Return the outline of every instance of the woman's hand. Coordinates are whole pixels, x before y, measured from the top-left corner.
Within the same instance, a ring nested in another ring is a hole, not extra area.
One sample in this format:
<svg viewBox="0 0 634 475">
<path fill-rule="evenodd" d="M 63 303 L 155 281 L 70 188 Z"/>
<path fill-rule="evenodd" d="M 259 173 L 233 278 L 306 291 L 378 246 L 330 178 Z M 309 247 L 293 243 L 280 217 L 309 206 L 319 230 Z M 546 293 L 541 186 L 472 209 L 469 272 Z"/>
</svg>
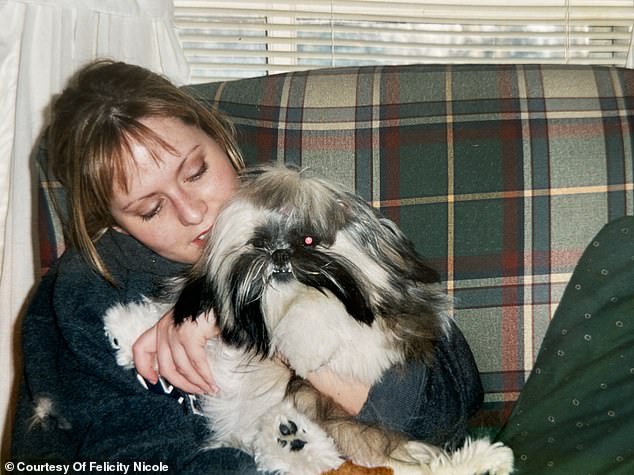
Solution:
<svg viewBox="0 0 634 475">
<path fill-rule="evenodd" d="M 306 379 L 321 393 L 330 397 L 342 407 L 345 411 L 354 416 L 359 414 L 368 397 L 370 386 L 357 380 L 353 380 L 343 379 L 330 369 L 324 367 L 308 374 Z"/>
<path fill-rule="evenodd" d="M 208 340 L 218 335 L 218 330 L 213 316 L 200 316 L 194 321 L 189 320 L 177 327 L 174 324 L 171 311 L 161 318 L 156 324 L 141 335 L 132 347 L 134 362 L 137 370 L 140 375 L 154 384 L 158 383 L 158 375 L 162 376 L 173 385 L 188 393 L 199 394 L 212 394 L 218 391 L 208 363 L 205 349 Z"/>
</svg>

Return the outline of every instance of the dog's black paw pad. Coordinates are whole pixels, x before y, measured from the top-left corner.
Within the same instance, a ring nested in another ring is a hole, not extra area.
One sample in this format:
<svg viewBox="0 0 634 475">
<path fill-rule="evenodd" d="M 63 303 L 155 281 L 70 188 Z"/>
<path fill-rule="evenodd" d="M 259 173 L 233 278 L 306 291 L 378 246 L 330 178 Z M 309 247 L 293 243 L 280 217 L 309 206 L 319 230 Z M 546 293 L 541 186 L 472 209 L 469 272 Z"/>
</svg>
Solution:
<svg viewBox="0 0 634 475">
<path fill-rule="evenodd" d="M 290 450 L 294 452 L 294 451 L 298 451 L 303 449 L 306 444 L 306 441 L 299 439 L 295 439 L 291 441 L 290 446 Z"/>
<path fill-rule="evenodd" d="M 288 424 L 282 423 L 279 426 L 279 432 L 284 436 L 288 436 L 293 435 L 297 433 L 297 425 L 292 421 L 288 421 Z"/>
<path fill-rule="evenodd" d="M 281 423 L 278 428 L 279 432 L 282 436 L 277 439 L 278 444 L 283 448 L 287 448 L 288 447 L 290 451 L 294 452 L 299 451 L 303 449 L 307 442 L 299 438 L 295 438 L 299 428 L 297 426 L 293 421 L 289 421 L 286 423 Z"/>
</svg>

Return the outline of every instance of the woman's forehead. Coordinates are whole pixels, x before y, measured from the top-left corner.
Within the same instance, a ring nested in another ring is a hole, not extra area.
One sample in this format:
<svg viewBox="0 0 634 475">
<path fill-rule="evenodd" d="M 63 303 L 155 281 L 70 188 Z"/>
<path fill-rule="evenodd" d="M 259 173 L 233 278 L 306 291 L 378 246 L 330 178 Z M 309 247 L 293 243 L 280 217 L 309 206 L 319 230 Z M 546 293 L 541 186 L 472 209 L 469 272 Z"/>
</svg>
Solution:
<svg viewBox="0 0 634 475">
<path fill-rule="evenodd" d="M 166 157 L 173 157 L 177 155 L 177 150 L 170 142 L 168 137 L 164 137 L 154 129 L 148 127 L 139 131 L 133 135 L 127 134 L 114 158 L 115 164 L 115 173 L 113 186 L 127 192 L 133 180 L 138 179 L 139 175 L 149 173 L 155 169 L 160 168 Z"/>
</svg>

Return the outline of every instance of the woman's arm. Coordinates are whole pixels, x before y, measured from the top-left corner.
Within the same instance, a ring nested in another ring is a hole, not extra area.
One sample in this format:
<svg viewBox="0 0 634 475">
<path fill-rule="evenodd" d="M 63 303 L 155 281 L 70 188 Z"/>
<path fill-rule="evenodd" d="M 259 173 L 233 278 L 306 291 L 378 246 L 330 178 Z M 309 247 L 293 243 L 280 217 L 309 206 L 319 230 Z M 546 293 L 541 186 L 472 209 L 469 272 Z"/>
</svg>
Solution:
<svg viewBox="0 0 634 475">
<path fill-rule="evenodd" d="M 195 394 L 214 394 L 218 389 L 213 378 L 205 351 L 207 340 L 218 336 L 218 329 L 212 316 L 200 317 L 194 322 L 188 321 L 177 327 L 174 324 L 171 313 L 167 313 L 158 323 L 141 335 L 133 347 L 134 362 L 138 373 L 149 381 L 156 384 L 159 374 L 172 384 L 184 391 Z M 365 403 L 370 389 L 369 385 L 356 380 L 344 379 L 329 369 L 323 368 L 309 374 L 307 378 L 316 389 L 335 400 L 339 404 L 351 415 L 357 415 Z"/>
<path fill-rule="evenodd" d="M 440 444 L 460 441 L 465 433 L 468 420 L 482 402 L 482 388 L 475 362 L 466 341 L 457 327 L 453 325 L 451 336 L 437 342 L 435 364 L 430 368 L 421 363 L 411 362 L 388 370 L 380 381 L 371 386 L 362 382 L 343 377 L 328 368 L 323 368 L 309 374 L 307 379 L 317 390 L 333 399 L 351 415 L 367 423 L 379 424 L 391 429 L 409 434 L 412 438 L 429 440 Z M 152 364 L 158 353 L 160 374 L 174 385 L 188 392 L 216 392 L 213 380 L 206 379 L 210 376 L 205 350 L 207 338 L 217 336 L 218 331 L 214 323 L 204 318 L 198 318 L 198 324 L 190 322 L 178 328 L 174 327 L 173 321 L 168 314 L 151 330 L 144 335 L 136 346 L 135 362 L 140 373 L 150 380 L 157 375 Z"/>
<path fill-rule="evenodd" d="M 322 368 L 314 372 L 309 373 L 306 379 L 321 393 L 330 397 L 346 410 L 349 414 L 354 416 L 358 415 L 365 404 L 370 390 L 370 386 L 358 380 L 346 379 L 343 378 L 328 368 Z"/>
</svg>

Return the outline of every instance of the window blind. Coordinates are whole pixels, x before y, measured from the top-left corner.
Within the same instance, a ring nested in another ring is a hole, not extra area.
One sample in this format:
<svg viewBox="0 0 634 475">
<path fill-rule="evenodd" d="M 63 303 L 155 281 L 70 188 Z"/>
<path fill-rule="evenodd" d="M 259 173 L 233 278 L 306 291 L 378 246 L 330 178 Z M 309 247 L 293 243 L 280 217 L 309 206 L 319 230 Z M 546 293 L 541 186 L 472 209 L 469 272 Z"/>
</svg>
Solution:
<svg viewBox="0 0 634 475">
<path fill-rule="evenodd" d="M 174 0 L 176 28 L 192 70 L 192 83 L 322 67 L 368 64 L 435 63 L 443 62 L 548 63 L 589 63 L 625 66 L 629 64 L 634 10 L 634 0 L 435 0 L 311 0 L 299 2 L 274 2 L 263 0 L 238 1 L 234 0 Z"/>
</svg>

